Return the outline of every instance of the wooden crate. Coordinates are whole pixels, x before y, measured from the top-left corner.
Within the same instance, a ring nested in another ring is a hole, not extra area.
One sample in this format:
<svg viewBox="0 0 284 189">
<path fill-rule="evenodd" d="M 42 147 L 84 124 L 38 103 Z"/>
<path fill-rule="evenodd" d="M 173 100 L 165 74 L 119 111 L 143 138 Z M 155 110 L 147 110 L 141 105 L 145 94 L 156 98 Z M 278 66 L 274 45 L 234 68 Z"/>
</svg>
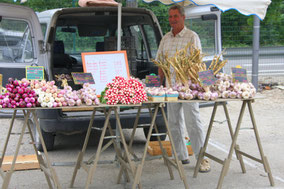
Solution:
<svg viewBox="0 0 284 189">
<path fill-rule="evenodd" d="M 147 148 L 147 152 L 151 155 L 154 156 L 161 155 L 162 153 L 161 148 L 160 150 L 159 142 L 157 141 L 150 141 L 150 142 Z M 170 141 L 162 141 L 162 144 L 168 155 L 168 156 L 172 156 L 172 150 Z M 190 156 L 193 155 L 193 151 L 191 145 L 187 145 L 188 153 Z"/>
<path fill-rule="evenodd" d="M 34 169 L 38 169 L 40 168 L 37 157 L 34 153 L 34 155 L 19 155 L 16 160 L 16 164 L 15 165 L 14 170 L 25 170 Z M 10 170 L 10 169 L 13 159 L 14 156 L 5 156 L 1 167 L 3 171 L 7 171 Z"/>
</svg>

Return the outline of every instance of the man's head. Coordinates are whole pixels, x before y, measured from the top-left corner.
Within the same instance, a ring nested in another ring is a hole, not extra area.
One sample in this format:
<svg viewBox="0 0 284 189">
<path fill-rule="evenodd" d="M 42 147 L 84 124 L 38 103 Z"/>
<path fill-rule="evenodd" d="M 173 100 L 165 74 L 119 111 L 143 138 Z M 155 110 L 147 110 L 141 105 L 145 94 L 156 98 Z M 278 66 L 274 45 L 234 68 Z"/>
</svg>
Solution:
<svg viewBox="0 0 284 189">
<path fill-rule="evenodd" d="M 169 9 L 168 14 L 169 12 L 169 23 L 172 28 L 174 34 L 176 34 L 180 32 L 184 27 L 185 16 L 183 7 L 179 5 L 175 4 L 177 5 L 172 5 Z"/>
</svg>

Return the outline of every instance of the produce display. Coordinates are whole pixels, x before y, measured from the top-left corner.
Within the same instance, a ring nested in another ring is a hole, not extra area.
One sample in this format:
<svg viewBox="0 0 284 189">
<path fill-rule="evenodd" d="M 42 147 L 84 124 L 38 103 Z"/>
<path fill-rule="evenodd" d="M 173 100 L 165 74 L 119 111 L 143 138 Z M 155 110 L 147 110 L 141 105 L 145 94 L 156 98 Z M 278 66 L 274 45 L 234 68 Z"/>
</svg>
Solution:
<svg viewBox="0 0 284 189">
<path fill-rule="evenodd" d="M 39 106 L 39 105 L 37 101 L 37 95 L 34 90 L 31 89 L 29 81 L 25 79 L 19 80 L 14 80 L 13 78 L 9 78 L 8 80 L 8 84 L 6 84 L 6 92 L 2 95 L 0 95 L 0 108 L 25 108 L 29 108 Z"/>
<path fill-rule="evenodd" d="M 68 81 L 72 81 L 73 80 L 71 75 L 67 74 L 55 74 L 55 81 L 61 81 L 65 79 Z"/>
<path fill-rule="evenodd" d="M 78 90 L 73 90 L 66 82 L 62 89 L 55 85 L 55 81 L 35 80 L 29 81 L 25 78 L 21 80 L 16 80 L 9 78 L 8 83 L 3 91 L 5 91 L 0 97 L 0 108 L 48 107 L 48 108 L 65 106 L 98 105 L 101 103 L 112 105 L 121 104 L 138 104 L 148 100 L 153 101 L 157 100 L 176 101 L 179 99 L 186 100 L 192 100 L 196 99 L 203 100 L 215 100 L 218 98 L 235 98 L 244 99 L 253 98 L 257 91 L 251 83 L 244 83 L 234 82 L 232 76 L 224 73 L 219 72 L 215 76 L 217 80 L 214 85 L 209 86 L 205 88 L 193 78 L 189 78 L 186 83 L 180 82 L 171 87 L 167 88 L 162 86 L 158 87 L 145 87 L 141 81 L 135 78 L 131 77 L 128 79 L 117 75 L 111 82 L 107 84 L 105 89 L 101 94 L 100 98 L 97 98 L 96 89 L 92 88 L 89 83 L 83 84 L 82 88 Z M 221 67 L 216 66 L 216 59 L 213 63 L 213 67 L 218 70 Z"/>
<path fill-rule="evenodd" d="M 120 76 L 116 76 L 111 82 L 107 84 L 105 90 L 101 93 L 101 97 L 100 99 L 102 103 L 105 103 L 110 105 L 121 104 L 138 104 L 147 101 L 147 97 L 143 84 L 137 79 L 131 77 L 128 79 L 125 78 Z"/>
<path fill-rule="evenodd" d="M 172 77 L 173 73 L 172 68 L 175 72 L 175 78 L 177 82 L 183 84 L 187 88 L 189 88 L 188 80 L 190 79 L 192 83 L 201 85 L 198 74 L 198 72 L 209 70 L 212 70 L 215 76 L 224 66 L 227 62 L 227 60 L 220 61 L 220 56 L 215 56 L 212 61 L 208 69 L 203 61 L 204 54 L 202 54 L 200 50 L 189 43 L 186 47 L 182 49 L 177 51 L 173 57 L 168 57 L 167 53 L 166 55 L 160 54 L 157 60 L 152 60 L 156 65 L 163 70 L 164 74 L 168 81 L 171 81 Z M 169 82 L 169 87 L 173 87 L 172 86 L 171 82 Z"/>
<path fill-rule="evenodd" d="M 41 107 L 47 107 L 52 108 L 50 107 L 72 106 L 80 106 L 83 102 L 87 105 L 97 105 L 99 104 L 99 100 L 96 95 L 95 89 L 90 88 L 90 85 L 87 83 L 83 85 L 83 88 L 77 91 L 72 89 L 70 86 L 64 86 L 64 89 L 60 89 L 56 86 L 54 81 L 50 81 L 46 82 L 45 80 L 41 81 L 33 80 L 31 83 L 31 85 L 34 90 L 38 96 L 38 102 L 40 103 Z"/>
<path fill-rule="evenodd" d="M 204 64 L 203 59 L 204 56 L 199 49 L 196 48 L 189 43 L 184 49 L 177 51 L 173 57 L 168 57 L 167 53 L 166 55 L 161 54 L 158 58 L 158 60 L 153 60 L 154 63 L 163 71 L 166 78 L 169 81 L 171 81 L 172 77 L 175 77 L 176 84 L 172 86 L 171 82 L 169 82 L 169 89 L 162 88 L 151 89 L 147 89 L 147 93 L 151 95 L 160 94 L 166 93 L 165 90 L 177 91 L 179 94 L 179 99 L 188 100 L 194 99 L 205 100 L 215 100 L 218 98 L 243 98 L 245 99 L 254 97 L 256 93 L 256 89 L 254 87 L 251 83 L 243 83 L 233 82 L 232 76 L 224 73 L 219 72 L 224 66 L 228 62 L 225 60 L 220 61 L 220 56 L 215 56 L 210 64 L 207 69 L 205 62 Z M 211 69 L 213 74 L 217 80 L 215 84 L 210 86 L 203 85 L 199 76 L 199 72 L 207 71 Z"/>
</svg>

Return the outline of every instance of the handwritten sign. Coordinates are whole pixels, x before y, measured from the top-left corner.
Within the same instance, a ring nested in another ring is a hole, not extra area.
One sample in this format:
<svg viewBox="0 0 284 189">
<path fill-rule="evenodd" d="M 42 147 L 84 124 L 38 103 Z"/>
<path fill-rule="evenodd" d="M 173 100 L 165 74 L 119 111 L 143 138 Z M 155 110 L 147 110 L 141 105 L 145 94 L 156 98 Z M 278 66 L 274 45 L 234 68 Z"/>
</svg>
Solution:
<svg viewBox="0 0 284 189">
<path fill-rule="evenodd" d="M 70 73 L 72 74 L 73 80 L 75 84 L 82 84 L 86 83 L 95 84 L 95 82 L 93 78 L 92 73 L 89 73 L 75 72 Z"/>
<path fill-rule="evenodd" d="M 146 88 L 147 87 L 159 87 L 160 85 L 160 77 L 155 75 L 147 75 L 145 79 Z"/>
<path fill-rule="evenodd" d="M 243 82 L 247 83 L 248 82 L 247 78 L 247 74 L 246 69 L 240 68 L 232 68 L 232 72 L 233 82 Z"/>
<path fill-rule="evenodd" d="M 206 71 L 198 72 L 199 78 L 201 82 L 202 85 L 205 86 L 210 86 L 215 84 L 216 80 L 216 79 L 214 75 L 212 70 L 208 70 Z"/>
<path fill-rule="evenodd" d="M 107 83 L 111 82 L 114 77 L 117 76 L 121 76 L 127 78 L 129 78 L 129 70 L 127 58 L 126 51 L 105 51 L 103 52 L 96 52 L 82 53 L 83 68 L 85 73 L 92 73 L 92 75 L 96 82 L 94 85 L 95 89 L 96 87 L 97 94 L 99 94 L 104 90 Z"/>
<path fill-rule="evenodd" d="M 0 74 L 0 96 L 2 94 L 2 90 L 3 80 L 3 76 L 4 75 Z"/>
<path fill-rule="evenodd" d="M 42 66 L 26 66 L 26 79 L 31 80 L 44 80 L 44 67 Z"/>
</svg>

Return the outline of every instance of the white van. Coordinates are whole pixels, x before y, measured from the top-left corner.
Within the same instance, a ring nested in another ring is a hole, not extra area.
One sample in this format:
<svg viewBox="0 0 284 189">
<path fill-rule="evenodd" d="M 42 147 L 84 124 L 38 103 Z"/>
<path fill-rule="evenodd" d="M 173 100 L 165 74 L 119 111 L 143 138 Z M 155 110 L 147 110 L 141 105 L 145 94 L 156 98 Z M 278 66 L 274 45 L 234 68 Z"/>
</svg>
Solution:
<svg viewBox="0 0 284 189">
<path fill-rule="evenodd" d="M 0 3 L 0 45 L 8 49 L 12 49 L 11 41 L 9 43 L 7 35 L 1 36 L 1 30 L 10 31 L 15 31 L 11 38 L 17 38 L 16 32 L 22 33 L 21 39 L 12 39 L 25 41 L 27 46 L 22 52 L 22 57 L 19 61 L 14 55 L 9 61 L 1 47 L 2 55 L 0 58 L 0 69 L 4 76 L 3 81 L 7 81 L 8 77 L 22 78 L 25 77 L 25 66 L 30 65 L 40 65 L 45 67 L 46 77 L 50 80 L 56 80 L 56 75 L 65 74 L 69 74 L 72 72 L 83 72 L 81 53 L 86 52 L 109 51 L 116 50 L 117 20 L 117 7 L 88 7 L 66 8 L 50 10 L 38 13 L 38 19 L 35 14 L 30 8 Z M 122 7 L 122 28 L 121 49 L 126 50 L 129 64 L 129 69 L 132 76 L 142 79 L 147 75 L 151 73 L 157 73 L 157 67 L 150 61 L 155 57 L 162 35 L 161 29 L 157 18 L 151 11 L 143 8 L 134 8 Z M 198 33 L 202 42 L 203 52 L 206 53 L 206 60 L 210 61 L 215 54 L 220 54 L 221 50 L 220 11 L 214 7 L 208 6 L 186 8 L 186 26 Z M 67 113 L 60 110 L 45 110 L 43 111 L 38 111 L 38 115 L 44 139 L 48 150 L 52 150 L 54 146 L 54 138 L 57 133 L 63 133 L 68 134 L 86 131 L 89 122 L 90 112 L 72 112 Z M 123 128 L 132 128 L 136 114 L 125 106 L 120 113 Z M 140 125 L 150 124 L 150 115 L 147 113 L 142 113 L 139 122 Z M 165 130 L 161 115 L 159 115 L 156 122 L 161 133 Z M 95 117 L 96 126 L 102 126 L 105 118 L 103 115 Z M 76 89 L 81 88 L 70 80 L 69 85 Z M 115 122 L 112 118 L 111 125 L 115 128 Z M 38 142 L 38 147 L 41 151 L 41 146 Z M 8 25 L 12 22 L 16 24 Z M 147 132 L 147 127 L 143 130 Z M 157 139 L 153 137 L 152 140 Z"/>
</svg>

